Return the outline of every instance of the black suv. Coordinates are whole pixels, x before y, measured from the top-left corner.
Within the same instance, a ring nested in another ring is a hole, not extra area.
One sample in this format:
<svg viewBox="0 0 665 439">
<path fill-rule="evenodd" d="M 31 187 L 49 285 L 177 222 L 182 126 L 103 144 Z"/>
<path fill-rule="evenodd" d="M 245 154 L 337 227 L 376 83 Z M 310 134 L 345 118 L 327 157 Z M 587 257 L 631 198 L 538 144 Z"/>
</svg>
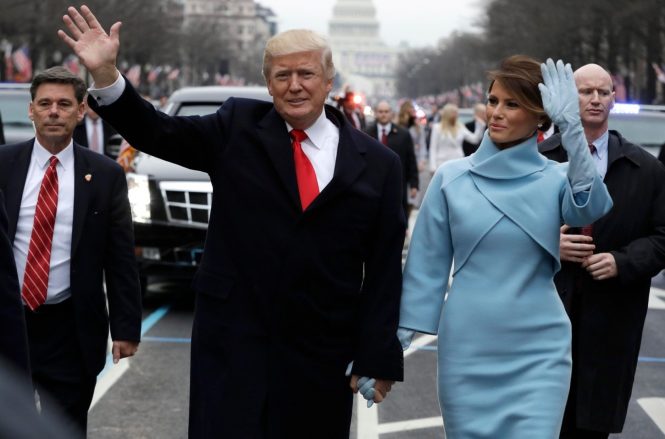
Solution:
<svg viewBox="0 0 665 439">
<path fill-rule="evenodd" d="M 146 286 L 149 277 L 190 279 L 200 261 L 207 229 L 212 200 L 212 187 L 208 175 L 202 172 L 188 169 L 140 152 L 134 164 L 135 172 L 127 174 L 130 201 L 135 229 L 136 250 L 143 286 Z M 272 101 L 266 87 L 231 87 L 209 86 L 183 88 L 172 95 L 165 110 L 167 114 L 180 116 L 212 114 L 231 96 Z"/>
</svg>

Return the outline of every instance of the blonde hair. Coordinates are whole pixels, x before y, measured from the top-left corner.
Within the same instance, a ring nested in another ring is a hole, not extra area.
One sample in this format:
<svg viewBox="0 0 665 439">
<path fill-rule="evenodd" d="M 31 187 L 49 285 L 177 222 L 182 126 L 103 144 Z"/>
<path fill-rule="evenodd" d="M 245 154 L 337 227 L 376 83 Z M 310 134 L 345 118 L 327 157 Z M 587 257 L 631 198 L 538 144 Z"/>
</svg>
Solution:
<svg viewBox="0 0 665 439">
<path fill-rule="evenodd" d="M 404 127 L 409 128 L 409 121 L 415 106 L 411 102 L 407 100 L 407 101 L 403 102 L 399 110 L 397 120 L 398 125 L 400 125 Z"/>
<path fill-rule="evenodd" d="M 460 125 L 458 118 L 458 114 L 459 110 L 457 105 L 451 103 L 447 103 L 440 112 L 440 129 L 442 134 L 446 133 L 450 133 L 454 137 L 456 136 Z"/>
<path fill-rule="evenodd" d="M 325 37 L 313 31 L 305 29 L 295 29 L 282 32 L 269 39 L 266 45 L 264 52 L 262 71 L 265 80 L 268 81 L 271 69 L 272 59 L 275 57 L 296 53 L 318 51 L 322 53 L 322 65 L 327 79 L 333 79 L 335 74 L 335 69 L 332 58 L 332 51 L 330 45 Z"/>
</svg>

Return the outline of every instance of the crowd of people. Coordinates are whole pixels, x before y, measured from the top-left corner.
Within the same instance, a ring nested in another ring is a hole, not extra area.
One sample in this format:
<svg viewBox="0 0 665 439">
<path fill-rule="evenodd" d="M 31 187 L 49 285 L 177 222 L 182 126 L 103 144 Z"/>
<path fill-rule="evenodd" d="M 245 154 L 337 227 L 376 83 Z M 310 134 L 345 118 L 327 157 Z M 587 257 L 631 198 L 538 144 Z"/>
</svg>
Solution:
<svg viewBox="0 0 665 439">
<path fill-rule="evenodd" d="M 428 127 L 419 122 L 413 102 L 405 101 L 398 110 L 384 100 L 374 106 L 375 122 L 367 124 L 344 96 L 338 109 L 325 104 L 336 73 L 326 38 L 308 30 L 285 31 L 267 41 L 262 70 L 273 103 L 232 98 L 210 116 L 168 117 L 140 96 L 115 65 L 120 45 L 120 22 L 105 30 L 88 7 L 69 8 L 59 36 L 81 60 L 95 81 L 90 88 L 64 67 L 51 68 L 33 77 L 29 115 L 36 127 L 35 139 L 0 148 L 0 337 L 1 371 L 17 376 L 13 391 L 28 423 L 0 422 L 0 436 L 33 437 L 49 423 L 53 437 L 86 436 L 88 411 L 111 333 L 113 362 L 136 354 L 140 343 L 141 295 L 134 257 L 132 225 L 123 168 L 104 154 L 105 134 L 114 129 L 137 150 L 210 174 L 214 191 L 204 255 L 192 285 L 197 292 L 192 334 L 189 417 L 190 438 L 348 438 L 355 392 L 372 404 L 385 401 L 395 382 L 403 381 L 403 354 L 418 333 L 438 334 L 438 395 L 447 438 L 605 438 L 623 428 L 631 392 L 652 277 L 665 267 L 665 169 L 659 161 L 608 127 L 607 118 L 615 100 L 611 77 L 600 65 L 589 64 L 574 70 L 562 61 L 541 62 L 522 55 L 509 56 L 488 74 L 487 103 L 474 108 L 474 119 L 465 127 L 454 104 L 444 106 Z M 404 269 L 401 254 L 413 205 L 419 207 Z"/>
</svg>

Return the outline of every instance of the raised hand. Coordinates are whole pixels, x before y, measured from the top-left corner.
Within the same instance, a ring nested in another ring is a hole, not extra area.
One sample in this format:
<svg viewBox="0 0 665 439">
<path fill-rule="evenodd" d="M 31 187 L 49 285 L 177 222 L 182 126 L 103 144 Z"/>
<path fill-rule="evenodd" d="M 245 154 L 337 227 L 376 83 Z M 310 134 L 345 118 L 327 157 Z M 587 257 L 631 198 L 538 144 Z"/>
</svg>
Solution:
<svg viewBox="0 0 665 439">
<path fill-rule="evenodd" d="M 570 64 L 565 65 L 560 59 L 555 64 L 551 58 L 544 63 L 540 65 L 544 83 L 539 84 L 539 88 L 541 93 L 544 108 L 547 113 L 553 122 L 561 128 L 568 124 L 579 123 L 579 99 L 577 89 Z"/>
<path fill-rule="evenodd" d="M 117 22 L 112 25 L 108 34 L 104 30 L 98 20 L 87 6 L 81 6 L 80 11 L 73 7 L 68 7 L 68 15 L 63 16 L 63 21 L 68 30 L 69 34 L 62 30 L 58 30 L 58 35 L 74 52 L 79 58 L 81 62 L 88 70 L 92 74 L 96 87 L 101 88 L 112 84 L 118 77 L 119 73 L 116 67 L 116 61 L 119 48 L 119 34 L 121 23 Z"/>
</svg>

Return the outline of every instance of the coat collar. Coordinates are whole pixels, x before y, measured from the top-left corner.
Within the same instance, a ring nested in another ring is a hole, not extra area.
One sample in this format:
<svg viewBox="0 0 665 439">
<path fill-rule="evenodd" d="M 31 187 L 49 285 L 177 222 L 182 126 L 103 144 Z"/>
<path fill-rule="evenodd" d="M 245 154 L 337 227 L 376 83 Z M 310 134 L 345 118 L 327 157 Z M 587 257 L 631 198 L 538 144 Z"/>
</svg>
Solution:
<svg viewBox="0 0 665 439">
<path fill-rule="evenodd" d="M 547 159 L 538 152 L 535 135 L 521 143 L 505 150 L 500 150 L 494 143 L 486 131 L 478 150 L 470 156 L 471 167 L 470 172 L 477 175 L 493 179 L 509 179 L 520 178 L 543 170 L 547 164 Z"/>
<path fill-rule="evenodd" d="M 614 130 L 609 130 L 608 149 L 608 171 L 611 164 L 617 160 L 623 158 L 625 158 L 633 163 L 637 166 L 641 166 L 640 154 L 638 149 L 639 147 L 629 142 L 618 132 Z"/>
</svg>

